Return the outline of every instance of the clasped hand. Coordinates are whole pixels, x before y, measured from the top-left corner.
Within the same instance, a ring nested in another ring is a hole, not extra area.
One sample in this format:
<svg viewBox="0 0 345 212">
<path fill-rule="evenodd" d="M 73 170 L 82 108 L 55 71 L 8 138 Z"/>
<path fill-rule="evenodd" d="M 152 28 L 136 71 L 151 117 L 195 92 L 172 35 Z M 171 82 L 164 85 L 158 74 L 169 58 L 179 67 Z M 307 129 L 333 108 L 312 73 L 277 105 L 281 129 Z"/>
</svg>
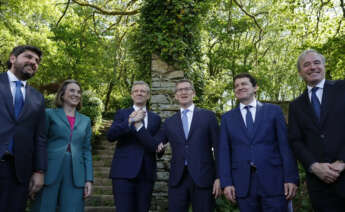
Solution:
<svg viewBox="0 0 345 212">
<path fill-rule="evenodd" d="M 144 119 L 146 115 L 146 111 L 142 110 L 144 109 L 140 109 L 136 111 L 133 111 L 129 116 L 129 123 L 134 122 L 134 125 L 137 130 L 141 128 L 143 123 L 142 122 Z M 157 152 L 161 152 L 165 150 L 167 146 L 167 144 L 163 144 L 162 141 L 157 147 L 156 153 Z"/>
<path fill-rule="evenodd" d="M 329 163 L 313 163 L 311 167 L 311 171 L 323 181 L 326 183 L 331 184 L 329 183 L 334 183 L 340 175 L 341 173 L 345 168 L 345 163 L 341 161 L 335 161 L 337 162 Z"/>
</svg>

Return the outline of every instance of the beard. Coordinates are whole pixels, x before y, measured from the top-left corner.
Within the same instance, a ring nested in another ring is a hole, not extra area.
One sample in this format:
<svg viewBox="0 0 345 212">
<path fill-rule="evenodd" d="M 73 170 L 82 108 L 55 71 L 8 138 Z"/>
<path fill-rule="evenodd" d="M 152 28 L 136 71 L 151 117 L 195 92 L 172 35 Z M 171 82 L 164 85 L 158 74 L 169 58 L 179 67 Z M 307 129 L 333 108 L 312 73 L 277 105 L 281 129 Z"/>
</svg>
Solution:
<svg viewBox="0 0 345 212">
<path fill-rule="evenodd" d="M 14 66 L 14 71 L 18 77 L 19 78 L 24 81 L 28 80 L 29 79 L 34 76 L 35 72 L 34 71 L 31 73 L 25 70 L 26 68 L 30 68 L 30 66 L 32 70 L 33 69 L 32 65 L 28 64 L 13 63 L 15 64 L 13 64 Z"/>
</svg>

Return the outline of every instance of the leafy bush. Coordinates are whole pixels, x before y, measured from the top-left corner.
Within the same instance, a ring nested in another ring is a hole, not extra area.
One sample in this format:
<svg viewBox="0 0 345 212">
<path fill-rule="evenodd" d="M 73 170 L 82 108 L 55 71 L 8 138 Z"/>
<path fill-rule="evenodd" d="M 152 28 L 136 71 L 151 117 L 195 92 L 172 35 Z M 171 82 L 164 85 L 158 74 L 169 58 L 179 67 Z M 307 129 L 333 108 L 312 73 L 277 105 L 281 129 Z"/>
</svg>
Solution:
<svg viewBox="0 0 345 212">
<path fill-rule="evenodd" d="M 83 106 L 80 112 L 83 114 L 87 115 L 91 120 L 93 128 L 93 132 L 97 134 L 102 122 L 102 113 L 104 109 L 104 106 L 102 102 L 96 95 L 96 94 L 89 90 L 83 92 L 82 97 L 83 102 Z"/>
</svg>

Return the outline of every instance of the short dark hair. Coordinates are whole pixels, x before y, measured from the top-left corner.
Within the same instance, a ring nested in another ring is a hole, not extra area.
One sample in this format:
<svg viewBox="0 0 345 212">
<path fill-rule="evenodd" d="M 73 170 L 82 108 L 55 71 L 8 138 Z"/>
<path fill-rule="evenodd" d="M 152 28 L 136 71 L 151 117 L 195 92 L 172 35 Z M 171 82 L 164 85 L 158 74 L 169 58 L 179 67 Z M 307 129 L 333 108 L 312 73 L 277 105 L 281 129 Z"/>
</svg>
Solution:
<svg viewBox="0 0 345 212">
<path fill-rule="evenodd" d="M 195 91 L 194 86 L 192 82 L 192 81 L 189 80 L 189 79 L 183 78 L 185 79 L 182 79 L 176 82 L 175 89 L 175 93 L 177 91 L 176 88 L 179 84 L 184 83 L 189 83 L 190 84 L 193 91 Z"/>
<path fill-rule="evenodd" d="M 253 86 L 254 88 L 257 84 L 257 81 L 253 76 L 248 73 L 241 73 L 237 75 L 233 78 L 233 84 L 235 84 L 235 82 L 237 79 L 244 78 L 248 78 L 251 83 Z"/>
<path fill-rule="evenodd" d="M 68 85 L 73 83 L 78 85 L 80 89 L 82 95 L 82 89 L 78 81 L 71 79 L 67 79 L 69 80 L 65 80 L 60 86 L 57 92 L 55 100 L 55 106 L 59 108 L 63 107 L 63 104 L 64 102 L 62 97 L 65 93 L 66 89 Z M 82 98 L 81 96 L 79 104 L 77 106 L 77 110 L 80 110 L 82 107 Z"/>
<path fill-rule="evenodd" d="M 10 54 L 11 57 L 12 55 L 17 57 L 19 55 L 26 51 L 31 51 L 38 55 L 40 60 L 41 60 L 42 55 L 42 51 L 37 47 L 29 45 L 22 45 L 14 47 Z M 10 68 L 11 70 L 12 64 L 9 59 L 7 62 L 7 66 L 9 70 Z"/>
</svg>

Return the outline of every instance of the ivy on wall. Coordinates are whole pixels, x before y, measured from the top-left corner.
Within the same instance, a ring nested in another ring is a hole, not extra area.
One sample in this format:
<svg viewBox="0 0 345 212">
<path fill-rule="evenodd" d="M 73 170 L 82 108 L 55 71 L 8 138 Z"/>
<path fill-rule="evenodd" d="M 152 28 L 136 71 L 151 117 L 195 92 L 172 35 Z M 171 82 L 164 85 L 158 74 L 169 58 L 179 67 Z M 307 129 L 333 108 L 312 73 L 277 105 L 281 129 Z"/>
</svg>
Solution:
<svg viewBox="0 0 345 212">
<path fill-rule="evenodd" d="M 200 46 L 200 34 L 202 19 L 206 14 L 208 10 L 209 0 L 202 1 L 198 0 L 146 0 L 142 5 L 138 28 L 132 38 L 134 42 L 132 49 L 132 52 L 136 55 L 142 71 L 149 72 L 150 70 L 151 55 L 156 54 L 169 64 L 172 64 L 181 69 L 186 70 L 194 62 L 199 60 L 201 55 Z"/>
</svg>

